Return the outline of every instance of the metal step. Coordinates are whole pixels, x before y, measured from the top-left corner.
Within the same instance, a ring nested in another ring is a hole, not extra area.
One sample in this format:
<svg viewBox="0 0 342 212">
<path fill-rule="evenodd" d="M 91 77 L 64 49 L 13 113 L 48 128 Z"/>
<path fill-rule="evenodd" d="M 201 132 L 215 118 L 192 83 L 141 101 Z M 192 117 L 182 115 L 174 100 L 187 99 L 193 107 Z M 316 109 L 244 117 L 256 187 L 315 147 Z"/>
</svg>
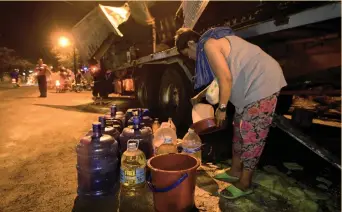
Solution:
<svg viewBox="0 0 342 212">
<path fill-rule="evenodd" d="M 275 115 L 273 119 L 273 124 L 280 129 L 302 144 L 316 154 L 331 164 L 335 167 L 341 170 L 341 167 L 340 160 L 327 150 L 322 147 L 318 146 L 311 138 L 303 133 L 297 129 L 291 124 L 289 120 L 284 117 L 279 115 Z"/>
</svg>

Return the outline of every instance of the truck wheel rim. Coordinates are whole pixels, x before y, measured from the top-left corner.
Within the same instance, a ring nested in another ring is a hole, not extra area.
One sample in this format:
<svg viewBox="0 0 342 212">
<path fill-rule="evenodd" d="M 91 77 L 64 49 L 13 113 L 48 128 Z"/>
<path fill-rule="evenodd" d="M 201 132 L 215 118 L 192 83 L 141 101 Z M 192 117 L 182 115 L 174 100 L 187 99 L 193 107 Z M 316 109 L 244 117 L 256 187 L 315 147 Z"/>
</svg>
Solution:
<svg viewBox="0 0 342 212">
<path fill-rule="evenodd" d="M 178 108 L 179 104 L 179 89 L 177 89 L 177 87 L 171 84 L 170 84 L 165 91 L 163 95 L 163 103 L 166 105 L 172 105 L 174 108 Z"/>
<path fill-rule="evenodd" d="M 145 88 L 145 84 L 141 84 L 140 89 L 139 89 L 137 94 L 138 98 L 141 102 L 140 102 L 141 104 L 146 101 L 147 97 L 147 90 Z"/>
</svg>

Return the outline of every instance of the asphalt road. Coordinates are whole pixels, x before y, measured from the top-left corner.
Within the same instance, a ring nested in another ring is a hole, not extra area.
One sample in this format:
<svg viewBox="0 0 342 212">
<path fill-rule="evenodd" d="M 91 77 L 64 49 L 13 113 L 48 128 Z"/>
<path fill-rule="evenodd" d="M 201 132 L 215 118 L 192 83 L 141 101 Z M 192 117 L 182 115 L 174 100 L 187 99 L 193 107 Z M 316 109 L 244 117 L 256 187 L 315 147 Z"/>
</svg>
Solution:
<svg viewBox="0 0 342 212">
<path fill-rule="evenodd" d="M 76 198 L 77 177 L 75 168 L 76 162 L 75 147 L 79 140 L 91 127 L 91 123 L 97 120 L 98 116 L 108 111 L 108 107 L 101 108 L 93 106 L 90 92 L 57 94 L 52 91 L 48 92 L 48 98 L 38 98 L 38 87 L 23 87 L 16 89 L 6 88 L 0 84 L 0 204 L 0 212 L 8 212 L 37 211 L 41 212 L 90 211 L 115 211 L 117 197 L 105 198 L 94 200 Z M 305 171 L 297 177 L 300 182 L 311 182 L 312 186 L 316 185 L 315 178 L 330 165 L 277 129 L 272 129 L 263 155 L 260 162 L 260 168 L 266 165 L 274 165 L 281 169 L 283 162 L 297 162 L 304 166 Z M 219 184 L 206 175 L 199 175 L 196 190 L 196 206 L 205 208 L 204 211 L 218 211 L 219 199 L 215 193 Z M 212 146 L 212 150 L 203 150 L 202 155 L 216 162 L 221 157 L 229 158 L 231 142 L 227 142 L 227 132 L 219 132 L 212 135 L 202 137 L 202 141 L 208 144 L 205 148 Z M 151 193 L 142 193 L 139 199 L 120 198 L 120 211 L 152 211 L 153 203 Z M 113 102 L 119 106 L 119 110 L 126 111 L 127 108 L 139 106 L 133 99 L 117 98 Z M 331 171 L 331 166 L 328 171 L 330 176 L 337 179 L 333 186 L 336 190 L 340 190 L 340 172 Z M 224 207 L 220 211 L 233 211 L 231 202 L 224 201 Z M 268 204 L 269 211 L 275 211 L 275 208 L 285 208 L 277 202 L 272 207 Z M 256 203 L 260 204 L 259 197 L 262 193 L 269 193 L 264 191 L 257 193 Z M 328 136 L 321 133 L 324 139 Z M 214 153 L 209 155 L 208 151 Z"/>
<path fill-rule="evenodd" d="M 13 212 L 26 211 L 71 211 L 76 194 L 77 181 L 75 168 L 76 160 L 75 146 L 79 140 L 91 127 L 91 123 L 101 114 L 90 106 L 91 92 L 57 94 L 52 91 L 48 92 L 48 98 L 38 98 L 38 87 L 23 87 L 16 89 L 9 89 L 2 86 L 0 90 L 0 171 L 0 211 L 4 212 L 9 211 Z M 127 100 L 116 100 L 122 110 L 134 103 Z"/>
</svg>

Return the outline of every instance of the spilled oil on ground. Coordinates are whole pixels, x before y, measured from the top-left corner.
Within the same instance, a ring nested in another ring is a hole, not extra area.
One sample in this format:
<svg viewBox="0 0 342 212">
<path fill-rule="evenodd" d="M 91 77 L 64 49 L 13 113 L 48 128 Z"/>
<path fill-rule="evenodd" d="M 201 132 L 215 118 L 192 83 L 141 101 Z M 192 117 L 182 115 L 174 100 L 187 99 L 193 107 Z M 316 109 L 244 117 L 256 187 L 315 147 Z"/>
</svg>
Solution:
<svg viewBox="0 0 342 212">
<path fill-rule="evenodd" d="M 340 197 L 327 191 L 325 193 L 322 189 L 309 187 L 303 183 L 279 171 L 273 166 L 267 166 L 263 167 L 263 170 L 257 170 L 253 179 L 254 194 L 234 200 L 227 200 L 219 196 L 217 191 L 223 189 L 230 184 L 219 181 L 212 178 L 214 175 L 225 170 L 228 166 L 227 162 L 226 164 L 218 164 L 214 165 L 210 164 L 203 165 L 199 171 L 197 182 L 196 195 L 196 205 L 199 210 L 206 211 L 248 212 L 267 211 L 271 212 L 278 211 L 298 212 L 333 211 L 340 211 L 340 206 L 336 205 Z"/>
</svg>

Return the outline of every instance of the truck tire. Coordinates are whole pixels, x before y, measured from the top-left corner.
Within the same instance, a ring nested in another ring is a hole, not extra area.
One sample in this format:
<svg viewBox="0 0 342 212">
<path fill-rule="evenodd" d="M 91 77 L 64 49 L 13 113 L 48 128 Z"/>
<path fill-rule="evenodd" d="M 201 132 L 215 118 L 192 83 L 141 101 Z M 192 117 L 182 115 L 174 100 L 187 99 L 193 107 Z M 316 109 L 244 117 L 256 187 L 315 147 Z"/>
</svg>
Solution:
<svg viewBox="0 0 342 212">
<path fill-rule="evenodd" d="M 160 84 L 160 74 L 156 74 L 150 73 L 152 74 L 147 74 L 141 75 L 139 79 L 137 80 L 136 95 L 141 107 L 150 109 L 153 112 L 157 110 L 158 106 L 158 92 Z"/>
<path fill-rule="evenodd" d="M 164 73 L 161 79 L 161 83 L 159 93 L 159 105 L 160 113 L 162 120 L 166 120 L 168 117 L 172 117 L 174 122 L 176 126 L 185 125 L 188 127 L 192 120 L 191 115 L 191 105 L 190 100 L 192 92 L 191 84 L 177 69 L 173 68 L 168 68 Z"/>
</svg>

